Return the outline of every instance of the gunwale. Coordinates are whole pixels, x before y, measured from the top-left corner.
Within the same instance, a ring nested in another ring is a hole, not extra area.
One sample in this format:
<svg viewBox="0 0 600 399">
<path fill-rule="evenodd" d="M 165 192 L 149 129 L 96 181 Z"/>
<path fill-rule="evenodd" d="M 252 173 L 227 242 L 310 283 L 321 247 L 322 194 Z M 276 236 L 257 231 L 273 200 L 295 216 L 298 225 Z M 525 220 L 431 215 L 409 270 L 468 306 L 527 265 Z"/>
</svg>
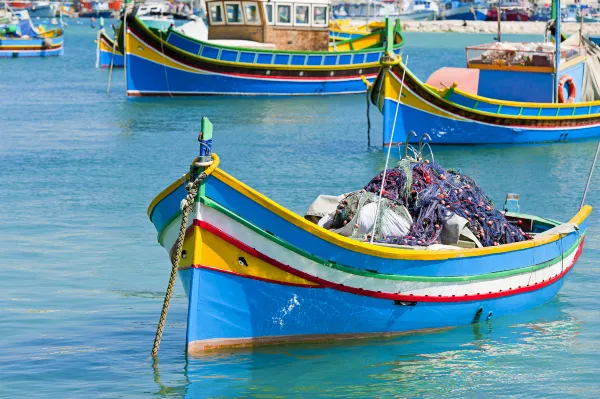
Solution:
<svg viewBox="0 0 600 399">
<path fill-rule="evenodd" d="M 213 153 L 213 164 L 208 168 L 206 173 L 211 177 L 217 179 L 257 204 L 288 222 L 310 234 L 329 243 L 348 250 L 366 255 L 388 259 L 405 260 L 440 260 L 460 258 L 486 256 L 486 255 L 507 253 L 537 247 L 560 240 L 564 234 L 556 234 L 546 235 L 525 241 L 491 247 L 454 250 L 429 251 L 421 249 L 409 249 L 379 246 L 361 242 L 342 236 L 320 227 L 289 210 L 218 168 L 220 160 L 217 154 Z M 148 207 L 148 215 L 151 220 L 157 205 L 189 180 L 189 173 L 174 182 L 155 197 Z M 567 222 L 578 226 L 581 225 L 592 211 L 592 206 L 585 205 Z"/>
</svg>

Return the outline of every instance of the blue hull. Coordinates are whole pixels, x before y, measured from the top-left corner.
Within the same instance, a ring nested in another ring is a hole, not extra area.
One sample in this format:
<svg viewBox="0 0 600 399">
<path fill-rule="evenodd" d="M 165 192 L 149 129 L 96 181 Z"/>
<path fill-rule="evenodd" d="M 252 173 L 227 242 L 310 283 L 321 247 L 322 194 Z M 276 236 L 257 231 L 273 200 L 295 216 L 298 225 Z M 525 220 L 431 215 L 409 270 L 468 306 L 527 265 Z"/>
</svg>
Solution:
<svg viewBox="0 0 600 399">
<path fill-rule="evenodd" d="M 61 48 L 56 50 L 48 50 L 30 51 L 32 50 L 24 51 L 19 51 L 7 50 L 7 51 L 0 49 L 0 58 L 12 58 L 35 57 L 50 57 L 61 56 L 64 54 L 64 50 L 65 49 Z"/>
<path fill-rule="evenodd" d="M 475 10 L 475 17 L 472 12 L 466 12 L 450 15 L 445 17 L 444 19 L 449 20 L 461 20 L 472 21 L 474 20 L 485 21 L 487 17 L 486 13 L 483 12 L 479 10 Z"/>
<path fill-rule="evenodd" d="M 61 36 L 50 39 L 50 43 L 44 43 L 44 39 L 34 38 L 36 39 L 24 39 L 0 38 L 0 58 L 42 57 L 47 57 L 60 56 L 64 54 L 63 37 Z M 49 48 L 45 48 L 45 44 L 50 44 Z"/>
<path fill-rule="evenodd" d="M 568 128 L 540 128 L 506 127 L 469 121 L 452 119 L 428 113 L 402 104 L 399 108 L 393 140 L 391 136 L 393 128 L 394 115 L 396 111 L 396 102 L 386 98 L 383 113 L 384 118 L 383 137 L 384 145 L 390 143 L 404 143 L 406 136 L 406 132 L 415 131 L 419 135 L 429 132 L 435 144 L 517 144 L 584 140 L 600 137 L 600 125 L 584 127 Z M 416 141 L 413 137 L 411 143 Z"/>
<path fill-rule="evenodd" d="M 221 74 L 209 73 L 204 74 L 190 72 L 161 65 L 136 56 L 127 54 L 127 92 L 129 96 L 160 95 L 166 96 L 173 95 L 185 96 L 208 95 L 319 95 L 364 93 L 366 89 L 364 84 L 360 78 L 335 80 L 289 79 L 275 79 L 251 78 Z"/>
<path fill-rule="evenodd" d="M 111 58 L 113 61 L 113 67 L 124 67 L 124 56 L 121 54 L 113 54 L 109 52 L 103 51 L 99 51 L 98 67 L 103 68 L 110 68 Z"/>
<path fill-rule="evenodd" d="M 536 291 L 490 300 L 462 302 L 417 303 L 413 306 L 396 304 L 391 300 L 374 298 L 346 293 L 326 288 L 305 288 L 274 284 L 209 270 L 196 268 L 184 270 L 179 273 L 189 301 L 187 327 L 187 339 L 188 345 L 198 341 L 221 339 L 234 339 L 296 336 L 290 341 L 324 338 L 336 338 L 390 334 L 463 325 L 473 322 L 479 307 L 483 308 L 479 321 L 486 320 L 491 311 L 492 318 L 524 311 L 545 303 L 553 298 L 561 288 L 568 274 L 556 282 Z"/>
</svg>

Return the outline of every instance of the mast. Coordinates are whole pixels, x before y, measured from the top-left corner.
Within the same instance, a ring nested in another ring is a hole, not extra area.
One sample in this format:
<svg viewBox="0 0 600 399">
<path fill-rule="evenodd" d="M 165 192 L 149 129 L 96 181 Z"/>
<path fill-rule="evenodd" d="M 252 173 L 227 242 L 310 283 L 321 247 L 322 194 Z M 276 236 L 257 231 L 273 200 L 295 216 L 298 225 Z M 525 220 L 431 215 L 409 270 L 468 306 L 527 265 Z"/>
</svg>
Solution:
<svg viewBox="0 0 600 399">
<path fill-rule="evenodd" d="M 560 23 L 561 15 L 560 4 L 560 0 L 553 0 L 553 7 L 552 11 L 555 22 L 555 65 L 554 82 L 555 100 L 558 104 L 558 86 L 559 76 L 558 78 L 560 59 L 561 56 L 560 51 L 561 40 Z"/>
</svg>

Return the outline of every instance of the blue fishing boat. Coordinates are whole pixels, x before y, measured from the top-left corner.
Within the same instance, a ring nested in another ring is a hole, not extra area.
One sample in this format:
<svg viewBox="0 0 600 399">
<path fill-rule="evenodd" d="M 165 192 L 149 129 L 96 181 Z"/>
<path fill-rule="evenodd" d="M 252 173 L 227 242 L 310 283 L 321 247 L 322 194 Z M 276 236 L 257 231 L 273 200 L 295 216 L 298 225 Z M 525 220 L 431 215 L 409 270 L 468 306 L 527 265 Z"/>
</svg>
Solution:
<svg viewBox="0 0 600 399">
<path fill-rule="evenodd" d="M 97 48 L 96 68 L 108 68 L 112 65 L 113 67 L 120 68 L 124 67 L 124 56 L 122 50 L 114 40 L 108 35 L 104 29 L 99 29 L 96 42 Z"/>
<path fill-rule="evenodd" d="M 20 11 L 20 18 L 17 24 L 11 23 L 6 25 L 0 26 L 0 57 L 44 57 L 59 56 L 63 55 L 63 30 L 59 28 L 46 31 L 40 30 L 34 27 L 26 11 Z"/>
<path fill-rule="evenodd" d="M 329 45 L 328 0 L 313 0 L 304 3 L 291 2 L 281 3 L 264 1 L 236 2 L 208 1 L 208 40 L 196 40 L 172 28 L 166 31 L 149 28 L 132 12 L 127 17 L 126 40 L 127 96 L 264 95 L 319 95 L 360 93 L 365 91 L 361 76 L 373 80 L 379 68 L 378 61 L 383 54 L 383 40 L 387 37 L 383 28 L 349 41 Z M 393 27 L 391 49 L 399 54 L 403 41 L 398 20 Z"/>
<path fill-rule="evenodd" d="M 465 1 L 457 0 L 450 0 L 442 4 L 440 15 L 441 19 L 454 20 L 460 20 L 469 21 L 476 20 L 485 21 L 487 17 L 488 9 L 485 2 L 477 0 L 469 0 Z"/>
<path fill-rule="evenodd" d="M 192 354 L 214 349 L 306 341 L 318 341 L 391 335 L 467 324 L 521 312 L 549 301 L 557 294 L 581 253 L 591 207 L 583 206 L 567 224 L 519 213 L 515 195 L 508 197 L 504 213 L 497 211 L 480 191 L 474 191 L 472 180 L 428 161 L 406 158 L 402 162 L 413 170 L 412 190 L 420 184 L 424 191 L 438 187 L 449 187 L 433 194 L 434 201 L 456 214 L 471 192 L 479 193 L 469 206 L 481 213 L 468 223 L 482 223 L 491 233 L 475 230 L 481 241 L 487 240 L 490 246 L 445 245 L 437 244 L 437 239 L 444 236 L 446 227 L 430 226 L 431 240 L 417 242 L 409 235 L 397 241 L 373 231 L 380 240 L 372 243 L 363 237 L 352 238 L 314 223 L 276 203 L 221 169 L 219 157 L 207 150 L 212 142 L 212 126 L 203 118 L 201 156 L 192 161 L 190 173 L 176 180 L 154 199 L 148 209 L 148 215 L 158 233 L 158 241 L 172 257 L 174 272 L 178 272 L 188 300 L 187 333 L 187 351 Z M 403 168 L 387 169 L 388 178 L 375 178 L 358 196 L 370 190 L 383 191 L 382 181 L 399 181 Z M 338 206 L 334 218 L 351 208 L 347 196 Z M 414 219 L 410 234 L 431 221 L 427 219 Z M 497 228 L 501 238 L 495 238 L 491 225 L 505 219 Z M 349 222 L 338 224 L 352 228 L 355 219 Z M 400 195 L 385 191 L 385 196 Z M 457 183 L 462 189 L 452 189 Z"/>
<path fill-rule="evenodd" d="M 391 51 L 382 60 L 382 67 L 374 84 L 370 86 L 371 100 L 383 114 L 383 145 L 396 144 L 411 130 L 430 133 L 439 144 L 508 144 L 580 140 L 600 137 L 600 98 L 596 98 L 597 85 L 593 80 L 587 85 L 584 76 L 595 68 L 586 57 L 586 42 L 580 42 L 576 34 L 558 45 L 550 42 L 534 43 L 509 43 L 503 42 L 467 47 L 467 68 L 443 68 L 435 72 L 424 82 L 415 76 L 401 59 Z M 399 139 L 393 140 L 394 131 Z"/>
</svg>

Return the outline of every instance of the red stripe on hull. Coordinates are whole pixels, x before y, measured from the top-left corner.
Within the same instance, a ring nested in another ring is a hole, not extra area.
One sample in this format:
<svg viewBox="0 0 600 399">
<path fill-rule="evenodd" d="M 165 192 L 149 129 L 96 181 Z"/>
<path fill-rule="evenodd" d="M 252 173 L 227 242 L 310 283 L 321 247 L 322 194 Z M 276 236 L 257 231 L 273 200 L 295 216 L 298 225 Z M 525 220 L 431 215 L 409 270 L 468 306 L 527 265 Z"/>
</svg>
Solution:
<svg viewBox="0 0 600 399">
<path fill-rule="evenodd" d="M 482 294 L 453 296 L 426 296 L 384 293 L 346 286 L 342 284 L 334 283 L 311 275 L 293 268 L 278 261 L 262 253 L 231 236 L 212 225 L 204 221 L 194 220 L 193 225 L 212 233 L 243 251 L 274 266 L 292 274 L 328 288 L 359 295 L 374 297 L 384 299 L 397 300 L 415 302 L 460 302 L 484 300 L 510 296 L 533 291 L 543 288 L 553 283 L 558 281 L 568 273 L 576 262 L 582 251 L 584 240 L 582 240 L 577 249 L 573 262 L 560 273 L 552 278 L 545 280 L 540 283 L 503 291 L 483 293 Z"/>
</svg>

